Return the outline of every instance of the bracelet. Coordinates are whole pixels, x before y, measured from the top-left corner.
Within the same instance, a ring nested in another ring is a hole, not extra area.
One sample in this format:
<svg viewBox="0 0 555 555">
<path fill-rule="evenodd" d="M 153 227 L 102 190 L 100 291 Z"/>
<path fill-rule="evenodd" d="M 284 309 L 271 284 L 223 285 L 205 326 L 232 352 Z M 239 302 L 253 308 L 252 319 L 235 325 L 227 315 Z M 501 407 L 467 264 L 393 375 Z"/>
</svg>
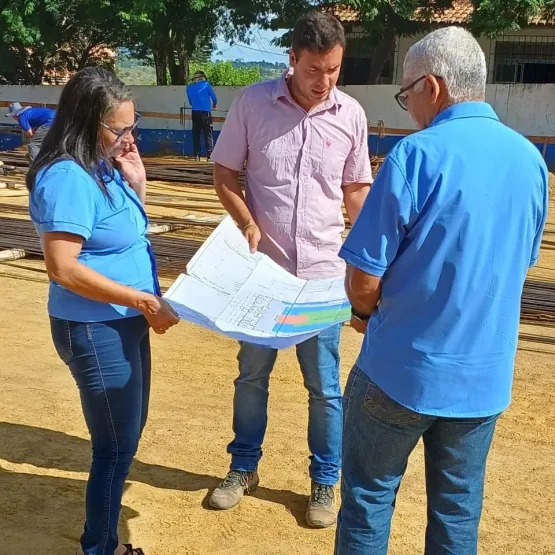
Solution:
<svg viewBox="0 0 555 555">
<path fill-rule="evenodd" d="M 370 319 L 371 316 L 360 312 L 353 308 L 351 308 L 351 314 L 353 318 L 363 323 L 367 323 Z"/>
<path fill-rule="evenodd" d="M 249 227 L 253 226 L 255 226 L 257 225 L 253 220 L 251 223 L 250 221 L 247 225 L 243 227 L 242 232 L 243 234 Z"/>
</svg>

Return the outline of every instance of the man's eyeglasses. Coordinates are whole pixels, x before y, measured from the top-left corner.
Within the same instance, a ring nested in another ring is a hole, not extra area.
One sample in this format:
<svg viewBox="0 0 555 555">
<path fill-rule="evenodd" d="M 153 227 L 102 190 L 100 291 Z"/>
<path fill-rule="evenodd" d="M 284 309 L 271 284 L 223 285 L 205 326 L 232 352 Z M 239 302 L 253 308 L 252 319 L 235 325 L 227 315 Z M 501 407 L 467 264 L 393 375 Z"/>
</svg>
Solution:
<svg viewBox="0 0 555 555">
<path fill-rule="evenodd" d="M 414 88 L 419 82 L 425 79 L 429 75 L 423 75 L 410 84 L 400 90 L 394 97 L 398 104 L 404 111 L 408 111 L 408 97 L 407 92 Z M 432 75 L 438 79 L 441 79 L 441 77 L 436 75 Z"/>
<path fill-rule="evenodd" d="M 139 123 L 141 116 L 139 113 L 135 112 L 135 120 L 134 124 L 125 128 L 121 130 L 117 130 L 109 126 L 103 122 L 100 122 L 102 126 L 107 129 L 111 132 L 116 136 L 116 142 L 121 141 L 125 136 L 134 131 L 137 127 Z"/>
</svg>

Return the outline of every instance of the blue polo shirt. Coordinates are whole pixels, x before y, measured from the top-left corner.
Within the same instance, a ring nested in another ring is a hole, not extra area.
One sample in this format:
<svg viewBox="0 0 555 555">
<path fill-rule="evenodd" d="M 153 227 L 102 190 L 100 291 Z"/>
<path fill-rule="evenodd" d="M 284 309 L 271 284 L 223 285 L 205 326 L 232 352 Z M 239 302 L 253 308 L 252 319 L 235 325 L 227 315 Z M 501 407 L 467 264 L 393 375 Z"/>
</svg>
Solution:
<svg viewBox="0 0 555 555">
<path fill-rule="evenodd" d="M 104 194 L 94 179 L 74 161 L 64 160 L 55 163 L 40 173 L 30 196 L 30 216 L 40 236 L 48 232 L 63 232 L 78 235 L 84 239 L 78 261 L 117 282 L 145 292 L 159 294 L 155 260 L 147 235 L 148 219 L 139 199 L 116 170 L 114 181 L 106 177 L 106 185 L 110 198 Z M 138 311 L 122 306 L 94 301 L 74 293 L 55 283 L 51 283 L 48 304 L 49 314 L 57 318 L 80 322 L 95 322 L 112 320 L 140 315 Z"/>
<path fill-rule="evenodd" d="M 35 130 L 42 126 L 51 127 L 55 115 L 55 111 L 48 108 L 36 107 L 32 107 L 23 111 L 18 117 L 18 123 L 24 131 Z"/>
<path fill-rule="evenodd" d="M 537 261 L 547 212 L 548 192 L 548 171 L 539 151 L 526 139 L 500 122 L 492 108 L 487 103 L 469 102 L 455 105 L 440 113 L 429 128 L 405 138 L 392 150 L 378 174 L 362 210 L 340 253 L 346 262 L 369 274 L 383 278 L 381 300 L 368 325 L 358 365 L 387 395 L 402 405 L 419 413 L 448 417 L 484 417 L 500 413 L 510 405 L 515 353 L 517 346 L 521 296 L 527 269 Z"/>
<path fill-rule="evenodd" d="M 214 104 L 217 104 L 217 97 L 210 83 L 204 80 L 202 80 L 188 85 L 186 91 L 189 103 L 193 111 L 211 111 Z"/>
</svg>

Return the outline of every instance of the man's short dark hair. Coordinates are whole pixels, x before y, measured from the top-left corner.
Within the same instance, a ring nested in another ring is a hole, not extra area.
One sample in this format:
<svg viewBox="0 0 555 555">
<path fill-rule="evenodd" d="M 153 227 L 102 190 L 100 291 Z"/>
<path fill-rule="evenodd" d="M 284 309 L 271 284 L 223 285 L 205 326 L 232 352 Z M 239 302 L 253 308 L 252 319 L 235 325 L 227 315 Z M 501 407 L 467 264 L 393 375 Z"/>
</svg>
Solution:
<svg viewBox="0 0 555 555">
<path fill-rule="evenodd" d="M 292 47 L 295 54 L 299 55 L 301 51 L 306 50 L 310 52 L 319 54 L 328 52 L 338 45 L 344 49 L 346 45 L 346 41 L 344 29 L 339 20 L 330 13 L 318 11 L 313 11 L 300 17 L 295 24 L 292 34 Z"/>
</svg>

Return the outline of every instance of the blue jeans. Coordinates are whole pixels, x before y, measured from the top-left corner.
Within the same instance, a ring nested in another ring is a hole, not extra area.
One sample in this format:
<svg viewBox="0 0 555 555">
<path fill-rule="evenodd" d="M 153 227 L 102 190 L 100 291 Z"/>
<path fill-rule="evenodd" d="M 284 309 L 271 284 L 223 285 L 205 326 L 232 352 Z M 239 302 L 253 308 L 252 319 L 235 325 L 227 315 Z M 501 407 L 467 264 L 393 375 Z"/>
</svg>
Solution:
<svg viewBox="0 0 555 555">
<path fill-rule="evenodd" d="M 339 346 L 341 325 L 328 329 L 297 346 L 297 356 L 309 395 L 308 445 L 311 453 L 310 476 L 316 482 L 327 485 L 334 485 L 339 478 L 341 451 L 342 403 L 339 379 Z M 239 365 L 239 376 L 235 381 L 233 429 L 235 437 L 228 447 L 228 451 L 232 456 L 231 469 L 249 472 L 255 471 L 262 456 L 262 445 L 267 425 L 267 411 L 269 379 L 277 357 L 277 350 L 262 347 L 247 343 L 242 343 L 238 357 Z"/>
<path fill-rule="evenodd" d="M 143 316 L 87 324 L 51 318 L 51 328 L 54 344 L 62 361 L 68 365 L 79 389 L 83 411 L 92 442 L 92 463 L 86 491 L 86 519 L 81 545 L 86 555 L 112 555 L 118 544 L 117 528 L 124 485 L 146 421 L 149 401 L 151 362 L 148 324 Z"/>
<path fill-rule="evenodd" d="M 483 418 L 453 419 L 422 415 L 405 408 L 389 397 L 356 366 L 349 377 L 344 396 L 344 423 L 342 491 L 342 506 L 340 510 L 336 539 L 335 555 L 386 555 L 396 496 L 411 453 L 421 437 L 424 444 L 428 518 L 424 554 L 429 555 L 475 555 L 477 551 L 478 526 L 481 515 L 486 462 L 498 416 Z"/>
</svg>

